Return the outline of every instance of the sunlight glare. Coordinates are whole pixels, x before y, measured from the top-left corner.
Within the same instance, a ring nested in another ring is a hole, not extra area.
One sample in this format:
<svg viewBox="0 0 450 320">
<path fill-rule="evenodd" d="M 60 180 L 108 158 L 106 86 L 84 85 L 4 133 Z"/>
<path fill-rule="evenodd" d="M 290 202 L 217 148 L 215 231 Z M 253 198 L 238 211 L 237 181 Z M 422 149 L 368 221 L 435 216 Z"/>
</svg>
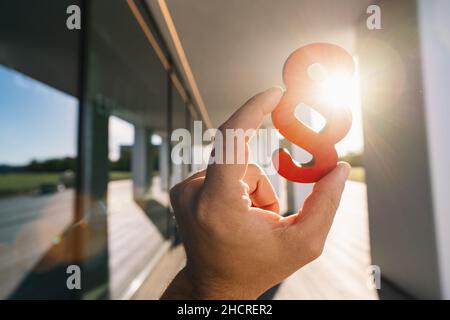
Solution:
<svg viewBox="0 0 450 320">
<path fill-rule="evenodd" d="M 319 101 L 323 102 L 334 108 L 350 108 L 352 112 L 353 123 L 349 133 L 343 140 L 336 145 L 336 149 L 341 156 L 350 152 L 362 152 L 363 144 L 360 84 L 358 60 L 355 58 L 356 66 L 355 75 L 350 78 L 344 75 L 335 74 L 329 75 L 324 67 L 319 64 L 314 64 L 309 67 L 308 72 L 309 77 L 319 86 L 317 93 Z M 311 126 L 315 131 L 319 131 L 324 125 L 324 119 L 316 113 L 311 113 Z"/>
<path fill-rule="evenodd" d="M 327 103 L 333 106 L 338 107 L 350 107 L 353 100 L 353 96 L 356 92 L 355 85 L 350 79 L 343 76 L 336 75 L 336 76 L 329 77 L 323 82 L 322 87 L 322 99 Z"/>
<path fill-rule="evenodd" d="M 358 97 L 358 84 L 354 76 L 351 78 L 342 74 L 335 74 L 329 75 L 326 69 L 319 64 L 314 64 L 309 67 L 308 73 L 311 79 L 319 85 L 318 96 L 319 94 L 318 100 L 328 105 L 335 107 L 350 107 Z"/>
</svg>

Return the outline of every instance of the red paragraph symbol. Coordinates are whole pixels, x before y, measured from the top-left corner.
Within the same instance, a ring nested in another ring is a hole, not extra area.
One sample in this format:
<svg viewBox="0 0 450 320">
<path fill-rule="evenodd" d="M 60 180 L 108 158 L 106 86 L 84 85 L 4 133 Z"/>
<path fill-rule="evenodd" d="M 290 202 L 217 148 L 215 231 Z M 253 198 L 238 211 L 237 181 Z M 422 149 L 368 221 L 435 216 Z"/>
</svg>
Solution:
<svg viewBox="0 0 450 320">
<path fill-rule="evenodd" d="M 313 158 L 311 162 L 300 165 L 294 161 L 287 150 L 281 148 L 275 152 L 273 159 L 274 166 L 280 175 L 291 181 L 303 183 L 311 183 L 316 182 L 336 167 L 338 159 L 335 144 L 344 138 L 351 128 L 352 118 L 350 107 L 345 102 L 324 98 L 324 90 L 328 79 L 344 78 L 349 79 L 353 76 L 355 68 L 352 56 L 344 49 L 336 45 L 325 43 L 316 43 L 299 48 L 290 55 L 283 68 L 283 80 L 286 86 L 286 91 L 280 103 L 272 113 L 272 120 L 274 125 L 285 138 L 311 154 Z M 315 131 L 295 117 L 295 111 L 300 103 L 305 104 L 320 113 L 326 119 L 326 126 L 319 132 Z M 324 72 L 321 81 L 311 78 L 309 70 L 313 66 L 320 66 Z"/>
</svg>

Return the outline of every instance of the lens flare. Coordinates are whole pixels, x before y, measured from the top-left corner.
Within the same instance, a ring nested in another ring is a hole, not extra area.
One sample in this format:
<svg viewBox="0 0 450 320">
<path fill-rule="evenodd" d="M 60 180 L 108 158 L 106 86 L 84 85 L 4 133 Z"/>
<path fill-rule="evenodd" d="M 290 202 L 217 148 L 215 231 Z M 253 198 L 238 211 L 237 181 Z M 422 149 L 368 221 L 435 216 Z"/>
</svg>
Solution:
<svg viewBox="0 0 450 320">
<path fill-rule="evenodd" d="M 350 107 L 353 101 L 355 95 L 357 91 L 355 82 L 348 78 L 348 77 L 336 75 L 336 76 L 327 77 L 323 82 L 322 86 L 322 98 L 324 102 L 333 106 L 340 107 Z"/>
</svg>

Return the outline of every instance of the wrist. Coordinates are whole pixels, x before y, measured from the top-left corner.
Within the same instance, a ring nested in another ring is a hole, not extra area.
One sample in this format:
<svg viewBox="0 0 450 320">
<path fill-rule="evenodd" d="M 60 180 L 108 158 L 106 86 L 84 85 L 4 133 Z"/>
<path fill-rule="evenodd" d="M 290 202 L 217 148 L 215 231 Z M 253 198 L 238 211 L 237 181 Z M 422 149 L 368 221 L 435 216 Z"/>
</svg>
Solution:
<svg viewBox="0 0 450 320">
<path fill-rule="evenodd" d="M 201 277 L 194 275 L 185 266 L 177 275 L 166 290 L 161 298 L 165 300 L 180 300 L 184 299 L 191 300 L 254 300 L 260 295 L 254 294 L 238 286 L 234 286 L 228 281 L 224 281 L 210 277 L 202 276 Z"/>
</svg>

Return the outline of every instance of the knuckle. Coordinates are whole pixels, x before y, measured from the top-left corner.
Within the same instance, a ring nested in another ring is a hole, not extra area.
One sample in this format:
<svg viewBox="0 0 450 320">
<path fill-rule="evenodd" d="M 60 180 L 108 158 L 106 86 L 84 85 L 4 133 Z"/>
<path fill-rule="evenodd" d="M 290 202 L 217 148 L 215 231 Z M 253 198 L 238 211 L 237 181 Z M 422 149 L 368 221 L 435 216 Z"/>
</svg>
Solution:
<svg viewBox="0 0 450 320">
<path fill-rule="evenodd" d="M 317 241 L 312 241 L 309 246 L 309 255 L 310 261 L 316 260 L 318 258 L 322 255 L 324 247 L 324 242 L 321 240 L 315 240 Z"/>
<path fill-rule="evenodd" d="M 248 163 L 248 165 L 247 170 L 251 170 L 250 171 L 255 173 L 258 174 L 262 175 L 264 171 L 263 170 L 258 164 L 254 163 Z"/>
<path fill-rule="evenodd" d="M 178 193 L 178 191 L 175 185 L 174 187 L 172 187 L 169 191 L 169 196 L 172 203 L 173 201 L 176 197 Z"/>
<path fill-rule="evenodd" d="M 210 223 L 208 215 L 204 213 L 197 213 L 195 220 L 196 219 L 197 226 L 198 225 L 204 229 L 209 229 Z"/>
<path fill-rule="evenodd" d="M 178 183 L 169 190 L 169 196 L 172 206 L 176 206 L 178 205 L 180 196 L 182 193 L 183 186 L 182 183 Z"/>
<path fill-rule="evenodd" d="M 227 121 L 223 123 L 218 127 L 217 131 L 220 132 L 224 132 L 228 127 L 228 119 Z"/>
<path fill-rule="evenodd" d="M 209 208 L 209 203 L 204 193 L 201 193 L 198 198 L 195 205 L 195 211 L 197 219 L 198 222 L 203 225 L 207 224 L 207 220 Z"/>
</svg>

